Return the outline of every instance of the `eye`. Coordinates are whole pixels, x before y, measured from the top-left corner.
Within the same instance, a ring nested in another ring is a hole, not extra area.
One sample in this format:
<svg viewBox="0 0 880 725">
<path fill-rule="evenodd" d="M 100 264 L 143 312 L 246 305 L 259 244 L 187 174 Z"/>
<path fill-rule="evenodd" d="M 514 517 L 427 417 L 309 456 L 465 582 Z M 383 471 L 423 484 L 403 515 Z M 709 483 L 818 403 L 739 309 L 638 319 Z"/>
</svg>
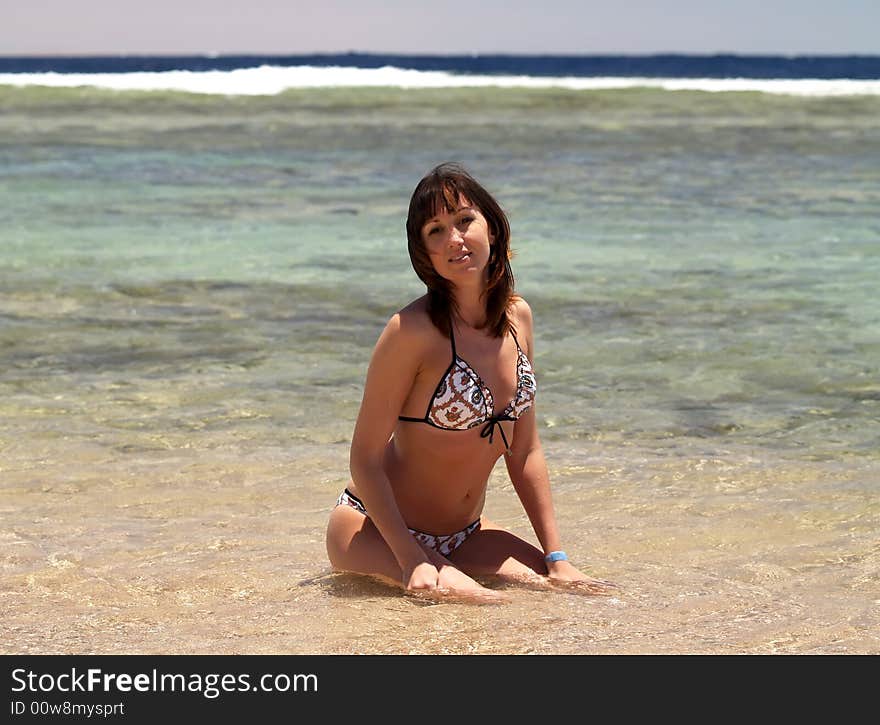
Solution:
<svg viewBox="0 0 880 725">
<path fill-rule="evenodd" d="M 430 236 L 435 234 L 441 231 L 441 228 L 437 226 L 431 228 L 427 231 L 427 235 Z"/>
<path fill-rule="evenodd" d="M 474 217 L 472 216 L 465 216 L 460 219 L 460 223 L 464 224 L 468 224 L 474 221 Z"/>
</svg>

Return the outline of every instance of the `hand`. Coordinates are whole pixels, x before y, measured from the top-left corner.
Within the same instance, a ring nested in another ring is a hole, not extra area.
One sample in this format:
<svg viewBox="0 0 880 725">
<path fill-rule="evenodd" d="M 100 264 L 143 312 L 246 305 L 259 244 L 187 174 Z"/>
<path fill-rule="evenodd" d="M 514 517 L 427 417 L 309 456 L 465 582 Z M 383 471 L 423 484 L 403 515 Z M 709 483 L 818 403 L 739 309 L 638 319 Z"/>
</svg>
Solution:
<svg viewBox="0 0 880 725">
<path fill-rule="evenodd" d="M 617 585 L 609 581 L 586 576 L 577 569 L 567 560 L 548 563 L 548 577 L 553 584 L 568 590 L 580 591 L 586 594 L 612 594 L 620 589 Z"/>
<path fill-rule="evenodd" d="M 453 565 L 443 557 L 432 550 L 429 554 L 430 561 L 421 562 L 412 569 L 406 585 L 407 592 L 418 597 L 446 601 L 459 601 L 475 603 L 496 603 L 509 601 L 507 597 L 501 593 L 484 587 Z"/>
<path fill-rule="evenodd" d="M 440 586 L 440 576 L 437 567 L 432 563 L 428 561 L 424 561 L 419 563 L 408 572 L 404 572 L 403 580 L 407 591 L 435 590 Z"/>
</svg>

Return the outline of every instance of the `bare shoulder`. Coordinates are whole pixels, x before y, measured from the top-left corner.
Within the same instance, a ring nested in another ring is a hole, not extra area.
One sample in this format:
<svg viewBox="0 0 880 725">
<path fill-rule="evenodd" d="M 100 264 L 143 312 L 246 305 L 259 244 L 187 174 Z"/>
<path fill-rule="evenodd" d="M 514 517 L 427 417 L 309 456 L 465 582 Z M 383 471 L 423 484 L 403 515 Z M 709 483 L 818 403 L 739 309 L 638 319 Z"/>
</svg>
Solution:
<svg viewBox="0 0 880 725">
<path fill-rule="evenodd" d="M 423 327 L 427 327 L 431 325 L 430 319 L 427 310 L 427 295 L 423 295 L 409 303 L 396 314 L 402 318 L 400 319 L 415 330 Z"/>
<path fill-rule="evenodd" d="M 409 353 L 418 355 L 431 343 L 433 326 L 427 313 L 425 296 L 415 300 L 391 316 L 386 325 L 379 339 L 378 345 L 399 347 Z"/>
<path fill-rule="evenodd" d="M 516 296 L 511 304 L 512 320 L 518 333 L 521 333 L 529 337 L 533 334 L 533 330 L 534 322 L 531 308 L 524 298 Z"/>
</svg>

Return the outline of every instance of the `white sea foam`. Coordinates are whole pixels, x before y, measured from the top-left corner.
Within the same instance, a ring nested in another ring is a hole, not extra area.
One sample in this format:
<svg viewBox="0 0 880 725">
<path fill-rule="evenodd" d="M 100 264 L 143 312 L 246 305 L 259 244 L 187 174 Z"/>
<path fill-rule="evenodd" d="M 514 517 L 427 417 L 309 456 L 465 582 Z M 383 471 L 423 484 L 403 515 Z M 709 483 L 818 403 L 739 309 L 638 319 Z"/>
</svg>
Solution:
<svg viewBox="0 0 880 725">
<path fill-rule="evenodd" d="M 266 66 L 225 71 L 184 71 L 78 74 L 55 73 L 17 74 L 0 74 L 0 85 L 26 86 L 73 87 L 87 86 L 118 90 L 163 90 L 226 95 L 273 95 L 288 89 L 302 88 L 347 87 L 445 88 L 452 87 L 559 88 L 578 90 L 650 87 L 668 90 L 696 90 L 712 92 L 747 91 L 806 96 L 880 95 L 880 80 L 767 79 L 657 78 L 627 77 L 552 77 L 455 74 L 441 71 L 421 71 L 388 66 L 377 69 L 305 66 L 285 67 Z"/>
</svg>

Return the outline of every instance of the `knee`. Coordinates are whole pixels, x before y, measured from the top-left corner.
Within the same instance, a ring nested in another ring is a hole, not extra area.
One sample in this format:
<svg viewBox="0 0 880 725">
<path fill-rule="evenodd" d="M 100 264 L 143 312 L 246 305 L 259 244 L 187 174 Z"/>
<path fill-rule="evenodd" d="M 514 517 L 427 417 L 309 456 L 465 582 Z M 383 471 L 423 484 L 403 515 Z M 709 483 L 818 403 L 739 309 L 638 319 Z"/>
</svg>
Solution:
<svg viewBox="0 0 880 725">
<path fill-rule="evenodd" d="M 350 538 L 346 536 L 345 527 L 341 526 L 337 516 L 334 515 L 335 511 L 331 513 L 328 523 L 325 536 L 325 544 L 327 555 L 333 569 L 341 569 L 344 561 Z"/>
</svg>

